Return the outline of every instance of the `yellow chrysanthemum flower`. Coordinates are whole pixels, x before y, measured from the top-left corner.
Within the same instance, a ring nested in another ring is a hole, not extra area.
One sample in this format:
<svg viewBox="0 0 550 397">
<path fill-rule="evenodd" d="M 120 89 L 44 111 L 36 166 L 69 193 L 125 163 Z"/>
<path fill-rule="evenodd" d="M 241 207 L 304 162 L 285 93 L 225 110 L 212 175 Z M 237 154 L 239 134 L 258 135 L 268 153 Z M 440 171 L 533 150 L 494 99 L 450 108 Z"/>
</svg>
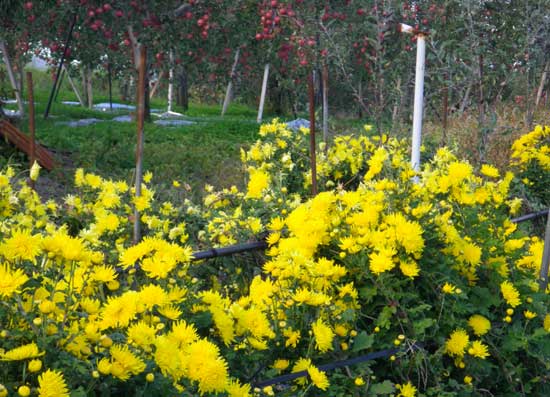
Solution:
<svg viewBox="0 0 550 397">
<path fill-rule="evenodd" d="M 390 249 L 383 249 L 378 252 L 374 252 L 369 255 L 370 262 L 369 264 L 369 268 L 374 274 L 378 275 L 394 268 L 395 264 L 393 260 L 393 256 L 395 253 L 395 251 Z"/>
<path fill-rule="evenodd" d="M 39 376 L 38 381 L 39 385 L 38 389 L 39 397 L 69 397 L 69 391 L 66 383 L 61 372 L 57 371 L 47 370 Z"/>
<path fill-rule="evenodd" d="M 447 282 L 446 281 L 442 288 L 442 291 L 447 294 L 455 294 L 457 287 Z"/>
<path fill-rule="evenodd" d="M 269 185 L 269 176 L 264 172 L 259 170 L 255 170 L 251 172 L 250 179 L 247 186 L 247 193 L 246 198 L 253 198 L 257 199 L 261 198 L 263 192 Z"/>
<path fill-rule="evenodd" d="M 485 334 L 491 329 L 491 324 L 489 320 L 483 316 L 481 315 L 476 315 L 478 314 L 471 316 L 468 321 L 468 325 L 472 328 L 475 335 L 480 336 L 484 335 Z"/>
<path fill-rule="evenodd" d="M 521 304 L 520 294 L 519 293 L 512 283 L 507 281 L 503 281 L 500 286 L 501 292 L 503 297 L 509 305 L 513 308 Z"/>
<path fill-rule="evenodd" d="M 465 350 L 469 343 L 469 337 L 467 333 L 462 329 L 457 329 L 452 333 L 448 339 L 445 344 L 445 351 L 451 356 L 463 357 Z"/>
<path fill-rule="evenodd" d="M 407 277 L 412 278 L 417 277 L 419 274 L 420 269 L 415 261 L 401 261 L 400 264 L 400 269 L 403 274 Z"/>
<path fill-rule="evenodd" d="M 41 253 L 41 244 L 42 238 L 40 234 L 32 235 L 31 230 L 13 230 L 11 236 L 5 240 L 0 246 L 0 251 L 5 258 L 12 261 L 17 259 L 24 260 L 28 260 L 34 262 L 36 257 Z"/>
<path fill-rule="evenodd" d="M 399 390 L 399 394 L 396 396 L 401 397 L 416 397 L 416 393 L 417 389 L 410 381 L 404 384 L 396 384 L 396 389 Z"/>
<path fill-rule="evenodd" d="M 320 370 L 316 367 L 312 365 L 310 365 L 307 369 L 308 374 L 313 384 L 314 385 L 318 388 L 322 390 L 326 390 L 329 386 L 330 385 L 327 377 L 325 372 Z"/>
<path fill-rule="evenodd" d="M 197 381 L 200 394 L 224 391 L 227 384 L 228 378 L 227 363 L 219 354 L 218 348 L 212 343 L 206 340 L 200 340 L 191 344 L 188 348 L 187 353 L 191 364 L 188 369 L 188 377 L 193 381 Z"/>
<path fill-rule="evenodd" d="M 114 345 L 110 348 L 111 360 L 111 364 L 110 373 L 111 375 L 124 381 L 130 378 L 131 375 L 137 375 L 145 370 L 146 365 L 142 360 L 129 350 L 128 345 Z"/>
<path fill-rule="evenodd" d="M 7 298 L 11 297 L 14 294 L 20 292 L 20 287 L 27 282 L 29 278 L 27 277 L 22 269 L 11 270 L 10 266 L 6 263 L 0 267 L 0 297 Z"/>
<path fill-rule="evenodd" d="M 0 354 L 0 360 L 5 361 L 14 361 L 25 360 L 31 358 L 35 358 L 44 355 L 44 352 L 40 352 L 35 342 L 29 344 L 23 345 Z"/>
<path fill-rule="evenodd" d="M 327 325 L 319 318 L 312 326 L 313 334 L 315 338 L 316 346 L 317 349 L 322 352 L 334 349 L 332 343 L 335 335 L 332 329 Z"/>
<path fill-rule="evenodd" d="M 473 342 L 472 343 L 468 350 L 468 354 L 475 357 L 479 358 L 484 359 L 490 355 L 488 352 L 488 347 L 478 340 L 477 340 Z"/>
<path fill-rule="evenodd" d="M 484 164 L 481 166 L 480 173 L 488 177 L 494 178 L 498 178 L 500 176 L 499 172 L 497 168 L 491 165 L 485 164 Z"/>
<path fill-rule="evenodd" d="M 308 368 L 312 366 L 311 360 L 308 358 L 301 358 L 297 360 L 297 361 L 294 365 L 291 372 L 294 373 L 308 370 Z M 296 379 L 296 382 L 301 385 L 305 385 L 307 380 L 303 377 L 299 377 L 301 378 Z"/>
<path fill-rule="evenodd" d="M 277 369 L 275 370 L 282 371 L 289 367 L 289 363 L 290 364 L 289 360 L 283 359 L 278 359 L 272 364 L 272 368 Z"/>
<path fill-rule="evenodd" d="M 226 387 L 225 391 L 228 393 L 229 397 L 249 397 L 252 395 L 250 394 L 251 388 L 249 384 L 247 384 L 241 385 L 239 381 L 237 380 L 230 380 L 226 386 Z"/>
</svg>

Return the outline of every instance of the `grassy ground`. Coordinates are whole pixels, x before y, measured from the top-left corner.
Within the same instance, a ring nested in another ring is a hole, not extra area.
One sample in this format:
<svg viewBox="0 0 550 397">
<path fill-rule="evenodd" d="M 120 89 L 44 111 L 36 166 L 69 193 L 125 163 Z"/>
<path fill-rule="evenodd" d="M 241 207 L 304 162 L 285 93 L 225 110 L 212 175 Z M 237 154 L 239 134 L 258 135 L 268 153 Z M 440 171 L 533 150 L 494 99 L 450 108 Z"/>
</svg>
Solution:
<svg viewBox="0 0 550 397">
<path fill-rule="evenodd" d="M 170 127 L 160 126 L 150 123 L 145 124 L 144 170 L 152 172 L 159 191 L 176 180 L 188 183 L 192 188 L 195 196 L 199 195 L 205 183 L 211 184 L 219 188 L 234 185 L 243 186 L 244 180 L 239 158 L 240 148 L 254 142 L 258 136 L 258 127 L 255 110 L 238 104 L 231 105 L 227 114 L 222 119 L 219 107 L 191 103 L 189 110 L 185 112 L 186 119 L 196 123 L 188 126 Z M 72 177 L 75 168 L 81 167 L 109 178 L 131 181 L 134 175 L 135 158 L 136 124 L 110 121 L 114 117 L 128 112 L 105 112 L 60 104 L 62 100 L 77 101 L 69 86 L 63 86 L 47 120 L 43 117 L 49 93 L 43 77 L 39 75 L 35 96 L 36 106 L 36 133 L 38 142 L 53 150 L 62 165 L 49 175 L 51 184 L 57 186 L 57 195 L 62 194 L 60 187 L 65 186 L 70 189 Z M 2 142 L 0 166 L 9 163 L 19 165 L 23 169 L 28 166 L 26 157 Z M 59 124 L 64 121 L 84 119 L 95 118 L 105 120 L 95 124 L 77 128 Z M 161 98 L 154 98 L 150 107 L 165 110 L 167 102 Z M 108 102 L 108 97 L 103 92 L 95 93 L 94 103 Z M 22 130 L 27 131 L 28 119 L 24 119 L 18 124 Z M 16 105 L 8 105 L 7 109 L 15 109 Z M 177 106 L 174 110 L 183 113 Z"/>
<path fill-rule="evenodd" d="M 188 120 L 195 121 L 194 125 L 178 127 L 163 127 L 150 123 L 145 125 L 144 169 L 154 174 L 153 182 L 158 186 L 157 190 L 160 194 L 175 180 L 188 183 L 192 189 L 191 196 L 199 197 L 206 182 L 219 188 L 235 185 L 243 187 L 244 177 L 239 158 L 240 147 L 246 147 L 257 139 L 259 127 L 256 122 L 256 109 L 233 103 L 225 117 L 220 116 L 221 105 L 205 105 L 192 102 L 187 112 L 176 107 L 174 110 L 184 114 Z M 56 196 L 70 190 L 74 168 L 81 167 L 109 178 L 132 181 L 135 161 L 136 123 L 118 123 L 110 120 L 117 115 L 126 113 L 111 113 L 64 105 L 60 101 L 77 101 L 76 97 L 65 79 L 57 99 L 52 108 L 50 117 L 45 121 L 43 116 L 52 82 L 50 76 L 44 73 L 34 73 L 37 129 L 37 140 L 55 152 L 62 166 L 49 175 L 48 184 L 56 187 Z M 424 124 L 423 143 L 426 148 L 423 157 L 428 158 L 442 145 L 449 145 L 461 158 L 468 158 L 475 166 L 487 162 L 498 165 L 502 171 L 508 167 L 509 148 L 515 138 L 531 129 L 525 122 L 522 109 L 509 104 L 505 104 L 486 116 L 487 121 L 483 129 L 478 125 L 476 115 L 467 113 L 450 117 L 448 130 L 443 133 L 440 121 L 426 120 Z M 330 119 L 330 130 L 340 133 L 361 133 L 365 121 L 354 118 L 335 117 Z M 28 161 L 24 155 L 0 141 L 0 168 L 8 164 L 19 164 L 21 169 L 28 168 Z M 393 136 L 407 139 L 410 135 L 410 121 L 399 125 L 380 127 Z M 97 118 L 105 121 L 85 127 L 69 127 L 59 122 L 84 118 Z M 105 81 L 98 78 L 94 94 L 94 103 L 108 102 Z M 539 123 L 547 124 L 550 112 L 542 107 L 534 115 L 534 124 Z M 152 99 L 151 108 L 166 110 L 165 92 Z M 28 120 L 24 119 L 19 123 L 22 130 L 27 131 Z M 119 102 L 116 85 L 113 89 L 114 102 Z M 273 117 L 268 110 L 263 120 L 268 120 Z M 2 86 L 0 92 L 7 92 L 6 87 Z M 9 109 L 15 109 L 17 105 L 9 105 Z"/>
</svg>

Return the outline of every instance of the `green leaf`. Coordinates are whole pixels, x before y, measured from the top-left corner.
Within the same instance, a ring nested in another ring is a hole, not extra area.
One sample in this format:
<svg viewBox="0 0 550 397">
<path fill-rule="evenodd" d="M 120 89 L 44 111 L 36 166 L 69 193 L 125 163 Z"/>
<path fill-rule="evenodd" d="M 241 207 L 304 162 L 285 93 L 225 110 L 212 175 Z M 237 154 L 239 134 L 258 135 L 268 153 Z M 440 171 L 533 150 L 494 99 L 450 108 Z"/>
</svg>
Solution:
<svg viewBox="0 0 550 397">
<path fill-rule="evenodd" d="M 372 300 L 377 294 L 377 288 L 375 287 L 364 287 L 359 289 L 359 294 L 362 299 L 365 303 L 370 303 Z"/>
<path fill-rule="evenodd" d="M 81 385 L 78 389 L 72 390 L 70 394 L 71 396 L 72 397 L 86 397 L 87 395 L 86 391 L 85 390 Z"/>
<path fill-rule="evenodd" d="M 374 340 L 374 336 L 373 334 L 369 335 L 364 331 L 360 332 L 355 339 L 354 344 L 352 350 L 352 352 L 357 352 L 366 349 L 370 348 L 373 344 Z"/>
<path fill-rule="evenodd" d="M 385 306 L 382 310 L 377 319 L 376 324 L 382 328 L 388 328 L 391 324 L 391 319 L 395 313 L 397 309 L 393 306 Z"/>
<path fill-rule="evenodd" d="M 369 389 L 370 394 L 377 395 L 385 395 L 390 394 L 395 392 L 395 387 L 393 383 L 391 381 L 385 380 L 384 382 L 372 384 L 370 388 Z"/>
<path fill-rule="evenodd" d="M 433 325 L 436 322 L 431 318 L 427 318 L 417 321 L 413 322 L 413 326 L 416 336 L 420 334 L 424 334 L 425 330 Z"/>
</svg>

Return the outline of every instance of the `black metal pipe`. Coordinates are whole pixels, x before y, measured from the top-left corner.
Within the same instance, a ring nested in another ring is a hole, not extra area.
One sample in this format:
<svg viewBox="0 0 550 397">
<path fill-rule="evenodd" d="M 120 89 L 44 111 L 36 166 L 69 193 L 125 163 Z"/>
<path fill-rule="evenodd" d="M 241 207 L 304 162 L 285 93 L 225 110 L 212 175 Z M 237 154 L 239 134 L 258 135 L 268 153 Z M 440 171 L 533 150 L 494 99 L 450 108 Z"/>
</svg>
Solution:
<svg viewBox="0 0 550 397">
<path fill-rule="evenodd" d="M 384 357 L 388 357 L 395 354 L 402 349 L 394 348 L 375 352 L 353 358 L 317 366 L 317 368 L 322 371 L 329 371 L 338 368 L 349 366 Z M 287 382 L 299 378 L 308 376 L 308 372 L 306 370 L 283 375 L 267 380 L 255 383 L 252 383 L 252 386 L 262 388 L 268 386 Z M 422 348 L 421 344 L 416 343 L 410 346 L 410 350 L 416 351 Z"/>
<path fill-rule="evenodd" d="M 265 241 L 258 241 L 254 242 L 246 243 L 236 245 L 218 248 L 212 248 L 208 250 L 193 253 L 193 260 L 195 261 L 212 258 L 231 255 L 244 252 L 251 251 L 266 249 L 268 246 Z"/>
<path fill-rule="evenodd" d="M 549 212 L 548 208 L 547 210 L 543 210 L 538 212 L 527 214 L 510 220 L 514 223 L 519 223 L 527 221 L 533 219 L 541 217 L 547 216 Z"/>
<path fill-rule="evenodd" d="M 73 20 L 70 27 L 67 39 L 65 43 L 64 51 L 59 64 L 55 79 L 54 84 L 50 93 L 49 99 L 47 105 L 44 116 L 46 120 L 48 116 L 54 96 L 59 79 L 60 75 L 69 47 L 70 42 L 72 37 L 72 33 L 77 19 L 77 14 L 75 13 L 73 17 Z"/>
</svg>

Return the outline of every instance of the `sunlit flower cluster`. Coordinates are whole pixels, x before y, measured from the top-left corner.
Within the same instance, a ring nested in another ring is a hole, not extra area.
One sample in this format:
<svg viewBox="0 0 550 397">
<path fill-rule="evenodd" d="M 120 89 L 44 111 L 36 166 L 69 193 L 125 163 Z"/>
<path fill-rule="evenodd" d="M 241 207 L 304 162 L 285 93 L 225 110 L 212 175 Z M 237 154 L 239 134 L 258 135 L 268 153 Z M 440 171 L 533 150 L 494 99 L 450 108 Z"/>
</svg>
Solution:
<svg viewBox="0 0 550 397">
<path fill-rule="evenodd" d="M 240 154 L 249 177 L 244 192 L 235 187 L 218 191 L 207 185 L 203 201 L 158 202 L 147 174 L 138 199 L 128 185 L 78 170 L 75 175 L 76 191 L 59 203 L 44 202 L 9 169 L 0 173 L 0 355 L 7 377 L 0 388 L 21 389 L 20 396 L 35 389 L 40 396 L 67 395 L 78 385 L 100 393 L 102 387 L 133 395 L 225 395 L 235 397 L 258 395 L 296 396 L 311 388 L 319 395 L 363 395 L 380 393 L 411 397 L 421 391 L 433 395 L 468 392 L 476 386 L 513 393 L 515 387 L 501 369 L 503 357 L 536 379 L 547 360 L 550 320 L 548 295 L 537 291 L 543 244 L 539 238 L 523 235 L 509 218 L 518 208 L 518 200 L 509 193 L 513 175 L 484 164 L 479 170 L 443 148 L 416 173 L 409 165 L 407 143 L 390 137 L 341 136 L 318 151 L 318 195 L 310 197 L 311 174 L 307 152 L 307 129 L 293 131 L 277 120 L 260 128 L 260 140 Z M 263 254 L 196 262 L 193 251 L 264 238 L 268 247 Z M 344 372 L 322 370 L 322 364 L 386 349 L 389 354 Z M 270 376 L 301 372 L 305 375 L 281 387 L 255 388 L 256 383 Z M 134 209 L 138 209 L 143 238 L 133 243 Z M 544 396 L 544 384 L 532 381 L 529 387 Z"/>
</svg>

